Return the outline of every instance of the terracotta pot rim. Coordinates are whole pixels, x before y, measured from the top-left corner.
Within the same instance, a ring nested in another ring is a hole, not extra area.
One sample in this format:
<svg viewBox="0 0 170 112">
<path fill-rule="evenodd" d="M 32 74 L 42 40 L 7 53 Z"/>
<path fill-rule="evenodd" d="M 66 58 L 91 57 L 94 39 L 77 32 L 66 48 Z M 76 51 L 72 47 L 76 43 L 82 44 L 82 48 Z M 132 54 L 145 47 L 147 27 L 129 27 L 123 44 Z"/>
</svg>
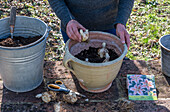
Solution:
<svg viewBox="0 0 170 112">
<path fill-rule="evenodd" d="M 108 66 L 115 63 L 119 62 L 120 60 L 124 60 L 123 59 L 127 53 L 128 48 L 127 48 L 126 44 L 122 45 L 124 46 L 124 49 L 121 55 L 116 59 L 108 62 L 102 63 L 92 63 L 84 61 L 81 60 L 73 56 L 70 52 L 68 47 L 70 40 L 70 39 L 66 42 L 66 46 L 65 44 L 66 48 L 65 49 L 66 51 L 65 52 L 69 53 L 71 61 L 75 61 L 73 62 L 78 63 L 88 66 L 95 67 Z M 92 33 L 100 33 L 108 35 L 112 35 L 113 37 L 118 39 L 119 41 L 120 39 L 118 37 L 112 34 L 104 32 L 98 31 L 89 31 Z"/>
</svg>

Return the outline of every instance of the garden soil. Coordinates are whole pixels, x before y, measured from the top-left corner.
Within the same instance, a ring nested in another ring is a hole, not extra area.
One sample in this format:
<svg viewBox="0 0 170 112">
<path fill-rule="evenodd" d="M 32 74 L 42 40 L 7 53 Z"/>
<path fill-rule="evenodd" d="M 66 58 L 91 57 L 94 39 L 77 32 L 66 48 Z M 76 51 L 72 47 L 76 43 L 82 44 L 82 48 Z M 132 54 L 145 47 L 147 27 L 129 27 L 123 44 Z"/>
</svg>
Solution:
<svg viewBox="0 0 170 112">
<path fill-rule="evenodd" d="M 4 39 L 0 39 L 0 46 L 11 47 L 20 47 L 26 45 L 27 45 L 36 41 L 42 37 L 43 36 L 38 36 L 27 38 L 26 38 L 19 36 L 15 37 L 15 35 L 12 40 L 11 36 L 7 37 L 9 38 Z"/>
<path fill-rule="evenodd" d="M 74 56 L 83 61 L 85 61 L 86 58 L 88 58 L 88 61 L 92 63 L 101 63 L 106 59 L 104 58 L 100 58 L 100 55 L 99 57 L 98 52 L 99 48 L 88 47 L 90 48 L 88 50 L 84 50 L 79 53 L 80 54 L 78 54 Z M 119 57 L 115 51 L 110 49 L 108 49 L 110 58 L 109 61 L 115 60 L 115 59 Z"/>
</svg>

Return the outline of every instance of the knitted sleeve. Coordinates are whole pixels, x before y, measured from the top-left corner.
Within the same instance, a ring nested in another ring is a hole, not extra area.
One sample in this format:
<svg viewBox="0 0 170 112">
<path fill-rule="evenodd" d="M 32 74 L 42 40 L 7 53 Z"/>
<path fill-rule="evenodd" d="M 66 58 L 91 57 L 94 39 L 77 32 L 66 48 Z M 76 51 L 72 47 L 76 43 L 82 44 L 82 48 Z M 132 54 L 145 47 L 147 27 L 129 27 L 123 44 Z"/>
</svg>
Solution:
<svg viewBox="0 0 170 112">
<path fill-rule="evenodd" d="M 51 7 L 56 14 L 57 16 L 62 22 L 64 26 L 65 28 L 67 24 L 71 19 L 76 19 L 74 17 L 70 12 L 64 1 L 65 0 L 48 0 L 49 3 Z"/>
<path fill-rule="evenodd" d="M 118 23 L 120 23 L 124 25 L 125 27 L 126 25 L 126 24 L 132 10 L 134 2 L 134 0 L 119 0 L 118 11 L 118 12 L 115 23 L 114 22 L 114 26 Z"/>
</svg>

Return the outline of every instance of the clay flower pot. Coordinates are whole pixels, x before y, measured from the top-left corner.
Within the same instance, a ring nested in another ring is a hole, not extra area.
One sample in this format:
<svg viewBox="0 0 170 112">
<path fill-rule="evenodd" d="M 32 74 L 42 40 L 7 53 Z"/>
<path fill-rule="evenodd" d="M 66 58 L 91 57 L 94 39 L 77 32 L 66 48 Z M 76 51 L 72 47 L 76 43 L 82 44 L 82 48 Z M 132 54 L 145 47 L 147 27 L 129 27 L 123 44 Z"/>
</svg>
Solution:
<svg viewBox="0 0 170 112">
<path fill-rule="evenodd" d="M 118 37 L 114 35 L 107 33 L 96 31 L 91 31 L 89 35 L 90 40 L 89 41 L 88 43 L 84 42 L 79 42 L 81 43 L 72 40 L 68 40 L 65 47 L 65 54 L 63 62 L 64 66 L 68 69 L 76 76 L 79 81 L 80 86 L 85 90 L 91 92 L 96 93 L 103 92 L 110 88 L 111 85 L 113 80 L 115 79 L 119 71 L 122 64 L 123 59 L 125 56 L 127 52 L 127 47 L 125 44 L 123 45 Z M 100 63 L 92 63 L 84 61 L 81 60 L 75 57 L 75 56 L 83 50 L 87 49 L 88 51 L 89 47 L 101 48 L 104 41 L 107 45 L 106 48 L 111 49 L 112 49 L 117 53 L 119 57 L 116 59 L 108 62 Z"/>
</svg>

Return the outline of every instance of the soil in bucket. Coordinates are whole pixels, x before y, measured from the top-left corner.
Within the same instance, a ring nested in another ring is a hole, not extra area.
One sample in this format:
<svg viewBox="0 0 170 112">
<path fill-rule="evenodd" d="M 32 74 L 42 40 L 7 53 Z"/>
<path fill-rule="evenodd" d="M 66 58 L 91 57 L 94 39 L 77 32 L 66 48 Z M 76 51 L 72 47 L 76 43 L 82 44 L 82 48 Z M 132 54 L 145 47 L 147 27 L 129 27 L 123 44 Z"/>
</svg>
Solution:
<svg viewBox="0 0 170 112">
<path fill-rule="evenodd" d="M 14 36 L 12 40 L 11 36 L 9 36 L 9 37 L 4 39 L 0 39 L 0 46 L 11 47 L 20 47 L 26 45 L 27 45 L 36 41 L 42 37 L 43 36 L 38 36 L 26 38 L 19 36 Z"/>
<path fill-rule="evenodd" d="M 89 47 L 89 49 L 88 50 L 84 50 L 79 53 L 80 54 L 75 55 L 75 57 L 83 61 L 85 61 L 86 58 L 88 58 L 88 61 L 92 63 L 101 63 L 106 59 L 104 58 L 100 58 L 100 55 L 99 57 L 98 52 L 99 48 Z M 115 59 L 119 57 L 115 51 L 110 49 L 108 49 L 110 58 L 109 61 L 115 60 Z"/>
</svg>

